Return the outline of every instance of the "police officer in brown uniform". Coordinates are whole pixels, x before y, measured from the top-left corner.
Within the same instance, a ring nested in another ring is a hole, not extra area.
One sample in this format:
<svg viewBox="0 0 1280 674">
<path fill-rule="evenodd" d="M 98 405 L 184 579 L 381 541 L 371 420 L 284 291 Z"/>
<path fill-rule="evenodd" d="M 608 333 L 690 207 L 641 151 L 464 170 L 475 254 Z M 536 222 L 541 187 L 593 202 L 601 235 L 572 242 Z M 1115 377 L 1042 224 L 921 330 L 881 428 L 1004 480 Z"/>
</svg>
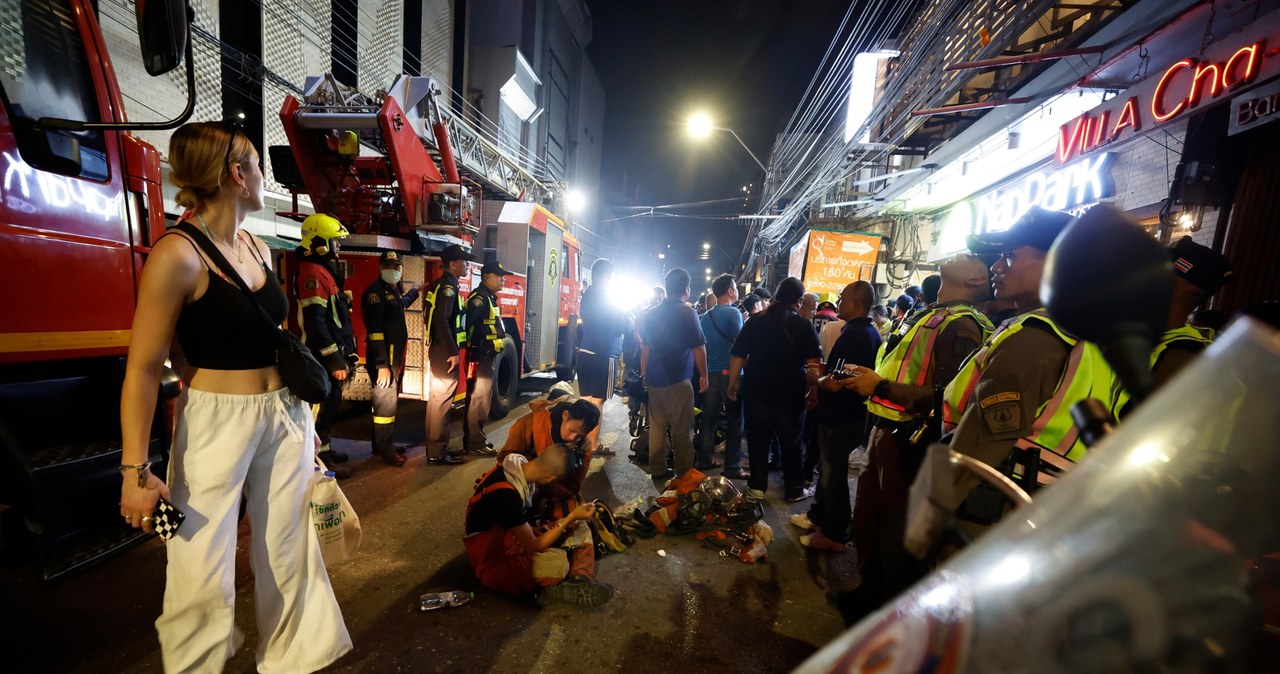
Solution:
<svg viewBox="0 0 1280 674">
<path fill-rule="evenodd" d="M 474 385 L 467 398 L 467 411 L 464 435 L 464 447 L 470 452 L 489 455 L 496 454 L 492 444 L 488 444 L 483 425 L 488 419 L 491 407 L 495 357 L 503 349 L 505 334 L 501 319 L 497 294 L 502 288 L 504 278 L 508 273 L 497 260 L 485 264 L 481 271 L 481 284 L 471 292 L 468 298 L 466 312 L 467 346 L 468 360 L 476 365 Z"/>
<path fill-rule="evenodd" d="M 1019 313 L 1001 324 L 954 377 L 944 392 L 943 429 L 953 432 L 950 449 L 999 469 L 1030 493 L 1054 481 L 1088 453 L 1070 415 L 1071 406 L 1086 398 L 1098 398 L 1110 409 L 1115 404 L 1116 379 L 1097 347 L 1067 334 L 1042 306 L 1040 287 L 1049 247 L 1072 220 L 1069 214 L 1033 207 L 1005 231 L 969 237 L 969 249 L 978 254 L 997 253 L 1001 256 L 991 268 L 996 299 L 1012 299 Z M 926 556 L 957 509 L 962 520 L 981 525 L 996 521 L 1004 512 L 1004 499 L 991 489 L 974 490 L 978 479 L 950 464 L 946 453 L 933 451 L 926 457 L 911 491 L 905 543 L 908 550 L 918 557 Z M 981 529 L 965 526 L 978 534 Z"/>
<path fill-rule="evenodd" d="M 400 466 L 405 463 L 404 457 L 398 454 L 393 443 L 394 425 L 397 410 L 400 378 L 403 372 L 408 337 L 404 311 L 419 297 L 417 286 L 405 293 L 401 292 L 402 261 L 399 252 L 387 251 L 380 256 L 380 278 L 368 286 L 361 295 L 363 321 L 366 332 L 366 365 L 372 386 L 372 407 L 373 423 L 372 442 L 374 455 L 381 456 L 388 465 Z"/>
<path fill-rule="evenodd" d="M 429 401 L 426 410 L 426 451 L 428 464 L 449 465 L 463 463 L 464 459 L 447 452 L 446 445 L 448 440 L 447 415 L 453 403 L 458 381 L 458 367 L 460 348 L 464 343 L 463 312 L 458 285 L 458 276 L 466 272 L 466 263 L 476 258 L 455 243 L 444 248 L 439 254 L 444 266 L 443 272 L 426 293 L 424 300 L 428 305 L 425 317 L 430 375 Z"/>
</svg>

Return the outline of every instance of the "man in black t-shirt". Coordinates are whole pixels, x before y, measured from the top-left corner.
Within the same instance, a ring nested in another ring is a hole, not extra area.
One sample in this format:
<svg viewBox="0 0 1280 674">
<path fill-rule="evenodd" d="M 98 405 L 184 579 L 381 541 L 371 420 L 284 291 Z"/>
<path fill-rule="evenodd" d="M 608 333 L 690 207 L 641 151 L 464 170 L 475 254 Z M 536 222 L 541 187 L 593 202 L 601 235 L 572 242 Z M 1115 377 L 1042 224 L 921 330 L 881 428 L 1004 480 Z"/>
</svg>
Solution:
<svg viewBox="0 0 1280 674">
<path fill-rule="evenodd" d="M 846 322 L 829 356 L 825 374 L 818 382 L 819 401 L 815 412 L 820 458 L 819 482 L 814 504 L 808 512 L 808 520 L 820 530 L 800 538 L 801 544 L 814 549 L 842 552 L 846 550 L 852 513 L 848 479 L 848 462 L 851 451 L 866 439 L 867 399 L 853 390 L 853 377 L 843 377 L 844 366 L 873 367 L 882 340 L 869 314 L 876 301 L 875 291 L 868 282 L 858 281 L 845 287 L 841 295 L 838 317 Z"/>
<path fill-rule="evenodd" d="M 464 545 L 473 570 L 482 584 L 499 591 L 517 595 L 539 590 L 538 601 L 559 600 L 583 606 L 598 606 L 608 601 L 613 592 L 609 586 L 584 577 L 568 576 L 570 565 L 565 550 L 557 546 L 574 523 L 590 519 L 594 511 L 594 504 L 581 504 L 564 517 L 534 531 L 528 512 L 537 487 L 550 485 L 570 472 L 572 451 L 562 443 L 545 448 L 533 461 L 514 453 L 507 456 L 481 479 L 468 503 L 465 519 Z"/>
<path fill-rule="evenodd" d="M 821 356 L 821 349 L 813 325 L 796 313 L 805 289 L 798 279 L 788 277 L 781 282 L 768 309 L 745 324 L 730 350 L 728 397 L 733 400 L 743 399 L 750 470 L 749 495 L 762 499 L 768 486 L 768 458 L 770 444 L 774 437 L 778 440 L 783 466 L 786 499 L 799 501 L 810 495 L 803 487 L 802 460 L 799 444 L 808 393 L 816 383 Z M 745 373 L 739 375 L 745 364 Z"/>
</svg>

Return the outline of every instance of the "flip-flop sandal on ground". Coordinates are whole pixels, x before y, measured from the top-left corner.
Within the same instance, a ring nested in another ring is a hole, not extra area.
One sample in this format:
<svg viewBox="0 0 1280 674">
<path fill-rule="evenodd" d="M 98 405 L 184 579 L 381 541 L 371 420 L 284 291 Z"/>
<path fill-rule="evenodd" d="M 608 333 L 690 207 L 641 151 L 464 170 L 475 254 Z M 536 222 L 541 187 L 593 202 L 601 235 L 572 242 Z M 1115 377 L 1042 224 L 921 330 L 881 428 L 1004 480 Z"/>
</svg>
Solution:
<svg viewBox="0 0 1280 674">
<path fill-rule="evenodd" d="M 597 456 L 608 457 L 616 456 L 616 451 L 611 447 L 607 447 L 603 446 L 594 450 L 593 456 Z"/>
</svg>

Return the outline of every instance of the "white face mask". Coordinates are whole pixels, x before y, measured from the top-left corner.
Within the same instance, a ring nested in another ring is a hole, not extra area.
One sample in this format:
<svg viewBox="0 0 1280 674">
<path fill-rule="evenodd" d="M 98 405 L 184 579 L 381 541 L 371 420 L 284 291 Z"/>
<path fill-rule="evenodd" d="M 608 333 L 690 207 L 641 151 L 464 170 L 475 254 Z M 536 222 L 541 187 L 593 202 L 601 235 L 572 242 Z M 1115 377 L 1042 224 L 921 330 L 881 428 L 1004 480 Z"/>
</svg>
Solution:
<svg viewBox="0 0 1280 674">
<path fill-rule="evenodd" d="M 381 277 L 383 281 L 391 285 L 397 284 L 402 279 L 402 270 L 394 269 L 381 269 Z"/>
</svg>

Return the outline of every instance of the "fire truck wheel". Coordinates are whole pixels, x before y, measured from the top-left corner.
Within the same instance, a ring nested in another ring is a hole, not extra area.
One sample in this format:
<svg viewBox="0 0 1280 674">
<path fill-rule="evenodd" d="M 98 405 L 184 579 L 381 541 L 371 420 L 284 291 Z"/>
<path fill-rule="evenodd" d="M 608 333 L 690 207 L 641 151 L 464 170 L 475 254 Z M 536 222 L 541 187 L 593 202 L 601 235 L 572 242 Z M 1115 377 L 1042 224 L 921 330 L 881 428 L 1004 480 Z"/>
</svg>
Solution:
<svg viewBox="0 0 1280 674">
<path fill-rule="evenodd" d="M 492 400 L 490 408 L 490 417 L 495 420 L 505 418 L 510 410 L 517 405 L 518 387 L 520 376 L 516 354 L 516 347 L 513 339 L 509 336 L 504 338 L 504 345 L 502 350 L 496 357 L 494 363 L 494 384 L 492 390 Z"/>
</svg>

